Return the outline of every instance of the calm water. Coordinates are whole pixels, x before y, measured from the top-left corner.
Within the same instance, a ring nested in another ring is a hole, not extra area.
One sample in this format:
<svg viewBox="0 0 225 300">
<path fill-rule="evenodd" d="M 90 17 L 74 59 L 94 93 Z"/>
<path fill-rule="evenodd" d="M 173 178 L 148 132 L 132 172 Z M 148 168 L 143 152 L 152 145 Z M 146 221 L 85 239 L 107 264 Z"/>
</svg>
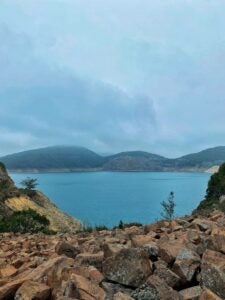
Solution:
<svg viewBox="0 0 225 300">
<path fill-rule="evenodd" d="M 175 195 L 176 209 L 176 215 L 182 215 L 190 213 L 198 204 L 204 195 L 210 175 L 205 173 L 178 173 L 130 172 L 126 173 L 108 172 L 96 172 L 91 173 L 67 173 L 45 174 L 10 174 L 17 184 L 23 179 L 28 176 L 38 179 L 39 185 L 39 189 L 52 199 L 58 207 L 73 216 L 79 219 L 94 225 L 106 224 L 108 226 L 116 225 L 121 219 L 125 222 L 130 222 L 134 221 L 143 223 L 147 223 L 155 220 L 160 217 L 161 208 L 160 202 L 167 199 L 170 191 L 174 191 Z"/>
</svg>

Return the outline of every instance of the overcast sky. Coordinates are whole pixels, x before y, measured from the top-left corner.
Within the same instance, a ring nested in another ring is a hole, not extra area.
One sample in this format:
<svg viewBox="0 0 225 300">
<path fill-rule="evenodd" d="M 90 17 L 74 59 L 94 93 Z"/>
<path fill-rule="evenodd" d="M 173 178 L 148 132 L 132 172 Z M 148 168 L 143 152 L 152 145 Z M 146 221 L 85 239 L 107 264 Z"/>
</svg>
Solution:
<svg viewBox="0 0 225 300">
<path fill-rule="evenodd" d="M 172 157 L 201 150 L 205 148 L 225 144 L 225 0 L 66 0 L 0 0 L 0 155 L 51 145 L 69 144 L 84 146 L 101 153 L 110 153 L 126 150 L 144 150 Z"/>
</svg>

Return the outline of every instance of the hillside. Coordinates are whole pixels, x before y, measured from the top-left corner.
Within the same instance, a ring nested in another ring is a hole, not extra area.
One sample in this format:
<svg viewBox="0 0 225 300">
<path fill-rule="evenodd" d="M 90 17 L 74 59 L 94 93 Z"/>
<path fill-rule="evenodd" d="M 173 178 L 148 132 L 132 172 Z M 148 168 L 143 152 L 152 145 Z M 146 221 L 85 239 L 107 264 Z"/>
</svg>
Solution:
<svg viewBox="0 0 225 300">
<path fill-rule="evenodd" d="M 224 212 L 225 212 L 225 164 L 222 164 L 220 167 L 218 172 L 212 175 L 208 183 L 208 187 L 206 193 L 205 199 L 201 202 L 196 210 L 198 212 L 206 214 L 210 212 L 213 209 L 218 209 Z"/>
<path fill-rule="evenodd" d="M 33 150 L 26 151 L 6 156 L 1 158 L 1 160 L 6 166 L 8 170 L 27 171 L 46 171 L 46 170 L 50 171 L 61 170 L 70 171 L 82 169 L 96 169 L 102 166 L 104 162 L 104 158 L 94 152 L 82 147 L 68 146 L 56 146 L 54 147 L 50 147 Z"/>
<path fill-rule="evenodd" d="M 210 171 L 216 170 L 216 166 L 218 166 L 225 162 L 225 147 L 223 146 L 207 149 L 200 152 L 187 155 L 173 159 L 166 158 L 162 156 L 142 151 L 134 151 L 122 152 L 114 155 L 106 156 L 102 156 L 88 149 L 82 147 L 68 146 L 56 146 L 21 152 L 5 156 L 0 159 L 6 166 L 8 170 L 19 172 L 62 172 L 85 171 L 160 171 Z"/>
<path fill-rule="evenodd" d="M 216 147 L 204 150 L 197 153 L 195 153 L 183 156 L 172 161 L 172 163 L 174 167 L 181 168 L 195 168 L 204 169 L 209 168 L 213 166 L 220 165 L 225 162 L 225 147 L 223 146 L 218 146 L 220 147 Z"/>
<path fill-rule="evenodd" d="M 33 211 L 39 215 L 47 219 L 47 223 L 49 223 L 49 229 L 58 232 L 63 232 L 74 231 L 79 230 L 80 226 L 80 222 L 76 220 L 59 210 L 45 195 L 38 191 L 29 191 L 25 189 L 20 189 L 16 187 L 11 179 L 8 175 L 3 164 L 0 163 L 0 229 L 2 230 L 1 226 L 3 226 L 8 220 L 12 219 L 17 222 L 18 218 L 22 218 L 25 211 L 31 211 L 31 215 L 34 216 Z M 30 218 L 26 215 L 27 220 L 31 221 L 32 217 Z M 33 224 L 29 230 L 33 230 Z"/>
<path fill-rule="evenodd" d="M 107 161 L 104 165 L 103 168 L 104 170 L 121 171 L 140 171 L 145 170 L 160 171 L 164 161 L 166 160 L 164 157 L 146 152 L 140 151 L 132 151 L 128 152 L 123 152 L 107 157 Z"/>
</svg>

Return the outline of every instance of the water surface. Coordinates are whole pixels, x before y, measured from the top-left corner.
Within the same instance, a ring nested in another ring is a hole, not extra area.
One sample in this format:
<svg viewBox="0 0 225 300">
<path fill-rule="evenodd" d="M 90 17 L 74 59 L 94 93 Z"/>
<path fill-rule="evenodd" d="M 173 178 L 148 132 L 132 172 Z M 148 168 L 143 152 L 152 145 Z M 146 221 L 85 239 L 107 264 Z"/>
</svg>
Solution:
<svg viewBox="0 0 225 300">
<path fill-rule="evenodd" d="M 89 173 L 62 173 L 40 174 L 10 174 L 14 180 L 18 185 L 22 180 L 28 176 L 38 179 L 39 185 L 38 189 L 42 191 L 61 209 L 73 216 L 83 221 L 96 225 L 104 224 L 108 226 L 115 226 L 121 219 L 125 222 L 134 222 L 148 223 L 160 218 L 161 208 L 160 202 L 167 199 L 171 191 L 175 192 L 176 212 L 177 215 L 190 214 L 204 196 L 210 174 L 204 173 L 186 173 L 136 172 L 91 172 Z"/>
</svg>

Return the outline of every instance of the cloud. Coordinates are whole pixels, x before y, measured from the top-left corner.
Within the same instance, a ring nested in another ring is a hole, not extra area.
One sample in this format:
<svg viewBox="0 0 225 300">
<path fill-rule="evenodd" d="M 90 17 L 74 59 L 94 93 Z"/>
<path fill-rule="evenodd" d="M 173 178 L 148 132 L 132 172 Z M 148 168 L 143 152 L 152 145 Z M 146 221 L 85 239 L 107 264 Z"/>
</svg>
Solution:
<svg viewBox="0 0 225 300">
<path fill-rule="evenodd" d="M 96 149 L 100 145 L 102 151 L 113 151 L 120 148 L 138 147 L 139 143 L 157 128 L 153 100 L 143 95 L 131 96 L 118 88 L 102 82 L 77 77 L 71 74 L 65 69 L 57 69 L 53 70 L 40 62 L 32 54 L 32 43 L 29 44 L 29 56 L 23 57 L 27 50 L 27 37 L 13 33 L 5 28 L 0 34 L 0 38 L 6 35 L 4 49 L 0 48 L 1 53 L 0 64 L 2 71 L 13 76 L 8 76 L 7 84 L 1 86 L 0 93 L 1 104 L 0 109 L 0 116 L 2 128 L 0 128 L 1 143 L 7 151 L 12 151 L 51 144 L 70 144 L 83 145 Z M 10 48 L 13 42 L 18 51 L 12 55 L 10 51 L 2 51 Z M 4 64 L 5 59 L 10 61 L 10 66 Z"/>
<path fill-rule="evenodd" d="M 76 144 L 89 147 L 100 152 L 113 152 L 128 149 L 141 149 L 173 156 L 224 143 L 225 111 L 224 99 L 225 59 L 225 40 L 223 30 L 225 23 L 225 2 L 220 0 L 197 0 L 140 1 L 96 0 L 87 3 L 83 1 L 61 0 L 20 1 L 2 0 L 0 6 L 0 70 L 0 130 L 2 154 L 35 147 L 57 144 Z"/>
</svg>

